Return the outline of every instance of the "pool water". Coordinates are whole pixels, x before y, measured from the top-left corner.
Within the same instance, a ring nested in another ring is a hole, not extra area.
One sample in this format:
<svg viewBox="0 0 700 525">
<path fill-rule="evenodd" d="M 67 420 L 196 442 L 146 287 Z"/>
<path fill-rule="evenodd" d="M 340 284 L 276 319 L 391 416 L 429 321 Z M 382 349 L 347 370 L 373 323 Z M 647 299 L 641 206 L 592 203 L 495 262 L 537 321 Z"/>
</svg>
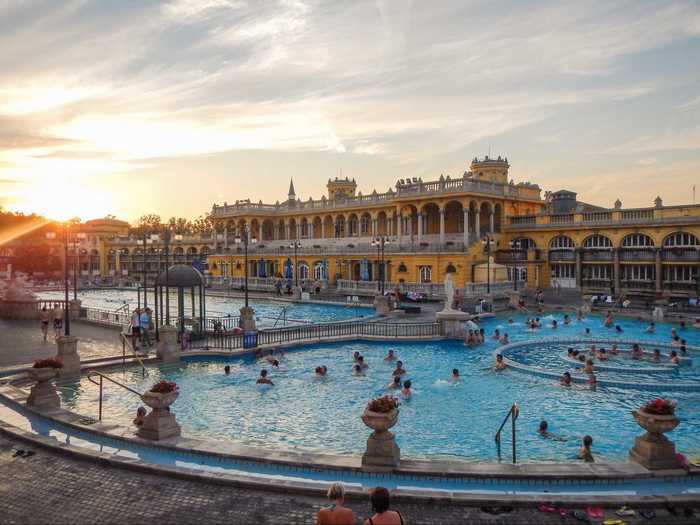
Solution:
<svg viewBox="0 0 700 525">
<path fill-rule="evenodd" d="M 357 306 L 344 306 L 331 304 L 299 303 L 261 299 L 252 299 L 249 304 L 254 308 L 258 326 L 263 327 L 298 325 L 303 323 L 339 321 L 352 318 L 373 316 L 374 312 L 372 308 Z M 113 311 L 125 304 L 129 304 L 131 310 L 138 306 L 138 296 L 136 290 L 91 290 L 78 294 L 83 306 Z M 238 316 L 244 304 L 244 299 L 208 295 L 206 301 L 207 317 Z M 56 300 L 64 299 L 64 292 L 42 292 L 38 294 L 41 299 Z M 171 315 L 175 315 L 177 302 L 176 293 L 172 292 L 170 304 Z M 147 297 L 150 305 L 154 304 L 153 292 Z M 186 301 L 186 308 L 189 308 L 189 301 Z"/>
<path fill-rule="evenodd" d="M 399 422 L 394 429 L 403 456 L 415 458 L 457 456 L 470 460 L 496 460 L 494 434 L 513 401 L 520 406 L 517 435 L 519 461 L 563 461 L 573 459 L 585 433 L 594 438 L 593 450 L 598 460 L 624 460 L 636 436 L 642 433 L 629 412 L 647 400 L 662 396 L 677 400 L 681 425 L 668 436 L 676 442 L 678 450 L 692 458 L 700 455 L 700 440 L 696 439 L 700 423 L 700 392 L 647 392 L 634 389 L 600 387 L 594 392 L 582 385 L 564 389 L 555 381 L 509 370 L 499 373 L 492 371 L 493 355 L 499 344 L 489 338 L 485 344 L 470 349 L 458 341 L 410 342 L 399 343 L 362 341 L 308 345 L 287 352 L 278 371 L 250 356 L 214 358 L 190 357 L 180 366 L 153 368 L 144 380 L 139 370 L 116 371 L 113 376 L 142 392 L 161 378 L 177 382 L 182 393 L 173 407 L 184 434 L 209 439 L 238 441 L 261 446 L 344 454 L 361 454 L 370 432 L 359 419 L 369 398 L 387 393 L 393 366 L 382 360 L 389 348 L 396 349 L 413 384 L 414 397 L 402 401 Z M 497 327 L 508 332 L 512 341 L 555 336 L 562 337 L 582 334 L 584 325 L 601 338 L 612 335 L 597 316 L 553 330 L 545 327 L 533 333 L 524 327 L 524 317 L 515 316 L 513 325 L 498 317 L 482 323 L 488 335 Z M 85 380 L 61 388 L 66 407 L 88 415 L 97 415 L 98 388 Z M 129 423 L 141 401 L 117 387 L 106 387 L 104 419 Z M 658 322 L 656 334 L 645 334 L 636 321 L 619 321 L 625 337 L 668 343 L 671 325 Z M 351 375 L 352 353 L 359 350 L 370 366 L 365 376 Z M 542 439 L 535 431 L 542 418 L 549 422 L 549 430 L 564 437 L 565 442 Z M 542 353 L 548 352 L 561 369 L 570 369 L 561 358 L 562 347 L 543 344 Z M 261 368 L 268 368 L 275 387 L 262 387 L 254 383 Z M 700 331 L 688 329 L 681 332 L 689 345 L 700 346 Z M 314 378 L 313 371 L 318 365 L 327 365 L 330 374 L 325 378 Z M 458 368 L 462 379 L 456 384 L 447 382 L 453 368 Z M 504 457 L 509 453 L 509 431 L 503 437 Z M 698 369 L 694 366 L 686 372 L 688 379 L 697 379 Z M 681 381 L 666 373 L 662 381 Z M 230 376 L 223 373 L 224 364 L 232 366 Z"/>
</svg>

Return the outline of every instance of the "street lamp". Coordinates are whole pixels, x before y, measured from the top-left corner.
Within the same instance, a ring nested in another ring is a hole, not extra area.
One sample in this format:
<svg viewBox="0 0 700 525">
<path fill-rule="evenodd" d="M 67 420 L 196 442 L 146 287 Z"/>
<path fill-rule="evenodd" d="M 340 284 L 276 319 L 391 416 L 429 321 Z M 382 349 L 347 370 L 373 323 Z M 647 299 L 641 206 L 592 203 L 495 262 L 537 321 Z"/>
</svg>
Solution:
<svg viewBox="0 0 700 525">
<path fill-rule="evenodd" d="M 371 242 L 372 246 L 377 248 L 378 256 L 378 264 L 379 274 L 378 276 L 380 293 L 383 297 L 385 290 L 385 278 L 384 257 L 385 245 L 392 243 L 387 235 L 380 235 L 373 238 Z"/>
<path fill-rule="evenodd" d="M 244 247 L 244 288 L 245 308 L 248 308 L 249 304 L 248 295 L 248 243 L 254 244 L 257 243 L 257 237 L 251 236 L 249 227 L 246 223 L 241 233 L 235 237 L 235 243 L 239 244 L 243 243 Z"/>
<path fill-rule="evenodd" d="M 512 274 L 514 286 L 514 291 L 517 291 L 517 279 L 518 275 L 517 264 L 515 258 L 516 251 L 520 249 L 521 245 L 521 241 L 517 240 L 510 240 L 509 243 L 511 250 L 511 255 L 513 263 Z"/>
<path fill-rule="evenodd" d="M 290 242 L 289 248 L 291 248 L 294 250 L 295 280 L 295 288 L 298 288 L 299 285 L 298 280 L 298 249 L 302 247 L 302 243 L 298 240 Z"/>
<path fill-rule="evenodd" d="M 69 226 L 67 222 L 63 224 L 64 231 L 64 287 L 65 295 L 64 318 L 64 336 L 70 336 L 70 325 L 69 302 L 69 283 L 68 260 L 69 230 Z M 46 235 L 47 239 L 55 239 L 57 235 L 53 232 L 48 232 Z"/>
<path fill-rule="evenodd" d="M 485 252 L 487 256 L 487 294 L 490 294 L 490 262 L 491 248 L 491 244 L 496 241 L 489 235 L 485 235 L 482 239 L 482 243 L 485 248 Z"/>
</svg>

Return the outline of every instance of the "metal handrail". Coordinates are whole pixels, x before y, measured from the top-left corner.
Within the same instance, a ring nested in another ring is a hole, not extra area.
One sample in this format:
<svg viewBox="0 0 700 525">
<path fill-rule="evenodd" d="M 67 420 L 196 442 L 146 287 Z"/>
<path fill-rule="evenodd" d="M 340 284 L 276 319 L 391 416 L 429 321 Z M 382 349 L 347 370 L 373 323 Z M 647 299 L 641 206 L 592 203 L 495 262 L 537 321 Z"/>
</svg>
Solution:
<svg viewBox="0 0 700 525">
<path fill-rule="evenodd" d="M 142 394 L 135 390 L 108 376 L 97 371 L 90 371 L 86 376 L 89 381 L 96 385 L 100 387 L 99 398 L 99 405 L 98 420 L 101 421 L 102 419 L 103 391 L 103 379 L 106 379 L 117 385 L 138 396 L 141 398 Z M 94 375 L 99 376 L 99 382 L 92 379 Z"/>
<path fill-rule="evenodd" d="M 142 369 L 142 377 L 144 377 L 148 374 L 145 366 L 143 362 L 136 352 L 132 341 L 129 341 L 128 343 L 131 349 L 132 356 L 140 365 Z M 126 356 L 126 346 L 129 336 L 121 331 L 120 335 L 122 342 L 123 353 L 122 356 L 123 362 L 123 366 L 125 366 Z"/>
<path fill-rule="evenodd" d="M 509 418 L 511 419 L 512 433 L 512 463 L 515 464 L 517 459 L 516 454 L 516 421 L 519 415 L 519 409 L 517 403 L 514 402 L 494 437 L 496 444 L 499 463 L 501 460 L 501 433 Z"/>
<path fill-rule="evenodd" d="M 288 306 L 284 306 L 281 310 L 274 323 L 273 328 L 276 328 L 279 321 L 283 319 L 283 326 L 285 326 L 286 328 L 287 322 L 286 314 L 287 312 Z"/>
</svg>

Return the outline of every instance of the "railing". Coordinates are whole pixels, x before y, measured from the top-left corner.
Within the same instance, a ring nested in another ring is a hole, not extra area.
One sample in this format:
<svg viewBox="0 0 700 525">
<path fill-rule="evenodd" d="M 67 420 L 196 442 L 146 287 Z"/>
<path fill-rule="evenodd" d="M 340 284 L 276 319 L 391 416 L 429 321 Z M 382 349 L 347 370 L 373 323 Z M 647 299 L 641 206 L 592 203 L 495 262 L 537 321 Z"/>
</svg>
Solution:
<svg viewBox="0 0 700 525">
<path fill-rule="evenodd" d="M 613 252 L 609 250 L 604 249 L 602 250 L 584 250 L 581 252 L 583 261 L 613 261 Z"/>
<path fill-rule="evenodd" d="M 123 366 L 126 367 L 126 351 L 127 343 L 131 351 L 132 357 L 135 358 L 141 367 L 142 371 L 142 377 L 144 377 L 148 374 L 145 366 L 141 358 L 137 355 L 136 350 L 133 344 L 133 339 L 130 339 L 130 336 L 121 331 L 120 336 L 122 344 L 122 354 Z"/>
<path fill-rule="evenodd" d="M 621 261 L 636 261 L 643 260 L 654 261 L 656 255 L 654 249 L 634 248 L 624 248 L 619 251 Z"/>
<path fill-rule="evenodd" d="M 606 222 L 612 220 L 612 212 L 606 211 L 601 212 L 589 212 L 583 213 L 583 222 Z"/>
<path fill-rule="evenodd" d="M 508 218 L 509 224 L 514 225 L 527 225 L 536 224 L 536 216 L 532 215 L 526 215 L 524 216 L 512 216 Z"/>
<path fill-rule="evenodd" d="M 138 396 L 141 398 L 142 394 L 131 388 L 112 378 L 111 377 L 96 371 L 91 371 L 86 376 L 88 380 L 99 387 L 99 405 L 98 420 L 101 421 L 102 419 L 103 393 L 103 379 L 106 379 L 111 382 L 117 385 Z M 92 379 L 95 376 L 99 376 L 99 382 Z"/>
<path fill-rule="evenodd" d="M 551 224 L 569 224 L 574 222 L 574 218 L 573 214 L 563 214 L 559 215 L 553 215 L 549 216 Z"/>
<path fill-rule="evenodd" d="M 121 312 L 89 307 L 81 308 L 81 318 L 90 321 L 112 326 L 119 326 L 121 327 L 129 324 L 131 320 L 131 314 L 128 312 Z"/>
<path fill-rule="evenodd" d="M 663 252 L 663 260 L 668 261 L 683 261 L 700 262 L 700 248 L 687 248 L 681 247 L 679 248 L 664 248 Z"/>
<path fill-rule="evenodd" d="M 387 280 L 384 284 L 385 290 L 392 290 L 398 287 L 401 293 L 420 293 L 430 297 L 442 298 L 445 294 L 444 289 L 444 285 L 439 283 L 399 283 Z M 337 290 L 342 293 L 359 293 L 363 292 L 374 293 L 378 290 L 378 281 L 354 281 L 341 279 L 336 282 Z M 487 293 L 487 283 L 466 283 L 464 287 L 456 290 L 464 297 L 469 297 L 483 295 Z M 499 282 L 490 284 L 490 293 L 506 291 L 512 289 L 512 282 Z"/>
<path fill-rule="evenodd" d="M 576 261 L 576 254 L 573 250 L 550 250 L 548 255 L 550 261 Z"/>
<path fill-rule="evenodd" d="M 517 460 L 516 451 L 516 421 L 519 415 L 519 409 L 516 403 L 514 402 L 494 437 L 497 449 L 498 461 L 500 462 L 502 458 L 501 453 L 501 432 L 510 418 L 511 421 L 512 443 L 512 463 L 516 464 Z"/>
</svg>

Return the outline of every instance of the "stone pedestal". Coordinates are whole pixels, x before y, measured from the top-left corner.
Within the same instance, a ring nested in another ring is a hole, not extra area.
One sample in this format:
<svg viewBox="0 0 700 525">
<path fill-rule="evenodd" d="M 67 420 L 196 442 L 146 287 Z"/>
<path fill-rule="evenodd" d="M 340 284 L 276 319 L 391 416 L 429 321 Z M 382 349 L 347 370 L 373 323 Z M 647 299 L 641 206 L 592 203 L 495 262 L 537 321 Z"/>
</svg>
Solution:
<svg viewBox="0 0 700 525">
<path fill-rule="evenodd" d="M 515 291 L 508 291 L 507 295 L 509 299 L 509 306 L 514 307 L 512 308 L 518 309 L 520 308 L 520 304 L 521 296 L 519 292 Z"/>
<path fill-rule="evenodd" d="M 377 295 L 374 300 L 375 313 L 378 315 L 386 315 L 392 311 L 392 300 L 387 296 Z"/>
<path fill-rule="evenodd" d="M 247 331 L 256 330 L 256 325 L 254 317 L 254 310 L 250 307 L 244 307 L 240 309 L 240 327 L 243 331 Z"/>
<path fill-rule="evenodd" d="M 367 447 L 365 452 L 362 457 L 362 469 L 369 471 L 390 471 L 398 467 L 400 463 L 400 449 L 396 443 L 394 434 L 388 430 L 395 425 L 398 419 L 398 408 L 389 413 L 378 413 L 366 410 L 361 418 L 366 425 L 374 430 L 367 441 Z"/>
<path fill-rule="evenodd" d="M 141 398 L 152 410 L 144 419 L 143 423 L 137 432 L 138 436 L 151 440 L 160 440 L 178 436 L 181 434 L 181 429 L 175 418 L 174 414 L 170 412 L 169 407 L 178 398 L 178 392 L 174 392 L 161 394 L 148 391 Z"/>
<path fill-rule="evenodd" d="M 436 313 L 436 319 L 441 325 L 441 332 L 445 337 L 454 338 L 460 337 L 461 329 L 461 322 L 469 320 L 471 316 L 469 314 L 455 310 L 444 310 Z"/>
<path fill-rule="evenodd" d="M 63 363 L 63 367 L 58 372 L 59 378 L 74 378 L 80 376 L 81 368 L 81 364 L 80 357 L 77 350 L 77 345 L 78 339 L 74 336 L 67 336 L 63 335 L 56 338 L 57 346 L 57 359 Z"/>
<path fill-rule="evenodd" d="M 80 318 L 82 304 L 81 299 L 69 300 L 69 315 L 71 320 Z"/>
<path fill-rule="evenodd" d="M 60 408 L 60 400 L 55 386 L 52 380 L 57 376 L 57 369 L 51 368 L 30 368 L 27 372 L 30 379 L 37 381 L 31 389 L 26 402 L 27 406 L 44 409 Z"/>
<path fill-rule="evenodd" d="M 643 435 L 635 438 L 635 446 L 629 451 L 630 460 L 638 463 L 650 470 L 661 470 L 678 468 L 674 443 L 667 439 L 663 434 L 674 429 L 680 422 L 674 415 L 653 415 L 640 410 L 631 412 L 638 424 L 648 431 Z"/>
<path fill-rule="evenodd" d="M 177 341 L 177 328 L 171 325 L 165 325 L 159 328 L 159 335 L 160 339 L 157 346 L 156 355 L 162 362 L 167 363 L 179 362 L 181 357 L 181 348 Z"/>
</svg>

